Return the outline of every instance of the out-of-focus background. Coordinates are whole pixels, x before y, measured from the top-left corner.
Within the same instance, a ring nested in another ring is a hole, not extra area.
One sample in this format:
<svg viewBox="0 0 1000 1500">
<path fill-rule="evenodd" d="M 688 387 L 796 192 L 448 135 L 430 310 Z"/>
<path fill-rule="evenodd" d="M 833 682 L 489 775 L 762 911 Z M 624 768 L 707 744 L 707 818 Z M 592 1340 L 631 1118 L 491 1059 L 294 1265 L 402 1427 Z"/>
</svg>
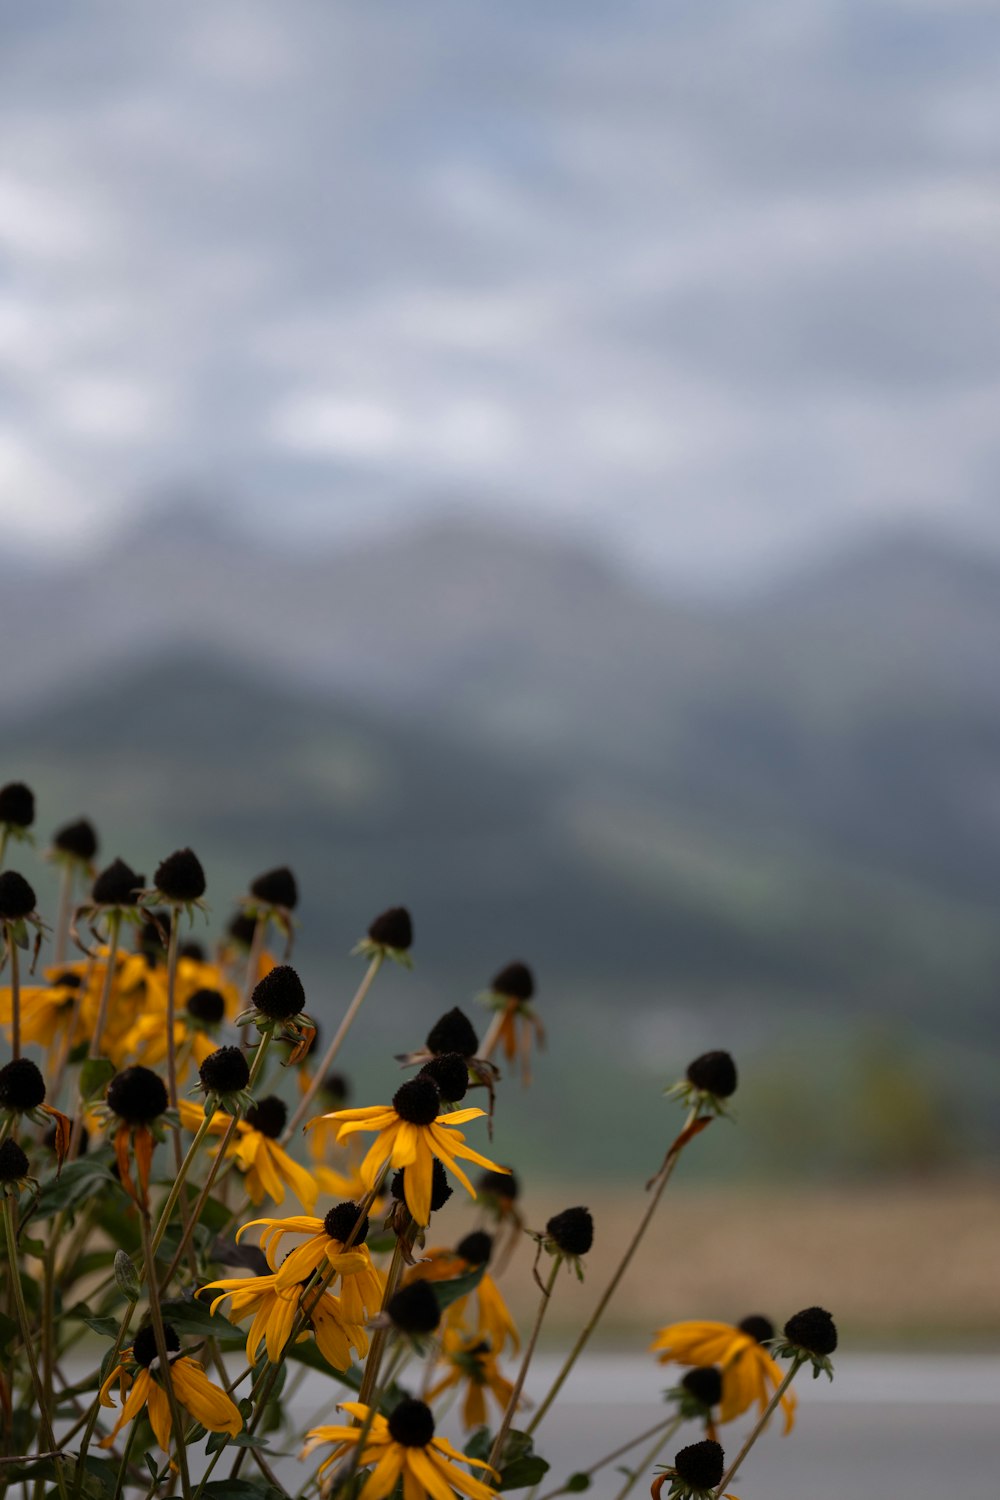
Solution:
<svg viewBox="0 0 1000 1500">
<path fill-rule="evenodd" d="M 702 1049 L 727 1046 L 741 1065 L 737 1126 L 715 1126 L 682 1183 L 676 1220 L 706 1253 L 662 1232 L 680 1307 L 724 1315 L 776 1304 L 821 1260 L 858 1339 L 980 1339 L 996 1332 L 1000 807 L 1000 342 L 998 166 L 1000 15 L 975 0 L 673 5 L 194 3 L 52 3 L 4 10 L 0 61 L 0 776 L 36 787 L 42 833 L 84 812 L 140 871 L 187 842 L 203 856 L 217 931 L 254 873 L 287 861 L 303 891 L 297 957 L 321 1026 L 337 1020 L 358 974 L 347 952 L 378 910 L 401 901 L 415 914 L 415 975 L 387 975 L 359 1023 L 351 1066 L 366 1101 L 394 1087 L 392 1053 L 418 1044 L 440 1011 L 473 999 L 511 958 L 531 963 L 550 1040 L 530 1094 L 502 1093 L 496 1146 L 534 1182 L 571 1185 L 624 1223 L 676 1120 L 660 1093 Z M 644 1275 L 627 1314 L 641 1328 L 658 1319 Z"/>
</svg>

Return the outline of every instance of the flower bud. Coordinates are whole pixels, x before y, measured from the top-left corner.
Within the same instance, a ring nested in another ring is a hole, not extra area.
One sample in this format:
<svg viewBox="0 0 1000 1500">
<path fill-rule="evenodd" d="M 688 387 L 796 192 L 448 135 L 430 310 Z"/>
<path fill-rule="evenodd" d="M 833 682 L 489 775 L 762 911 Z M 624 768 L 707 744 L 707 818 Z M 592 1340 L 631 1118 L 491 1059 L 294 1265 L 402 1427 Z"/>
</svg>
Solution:
<svg viewBox="0 0 1000 1500">
<path fill-rule="evenodd" d="M 118 1249 L 115 1254 L 114 1261 L 114 1277 L 119 1289 L 129 1302 L 135 1303 L 141 1295 L 141 1285 L 134 1265 L 126 1250 Z"/>
</svg>

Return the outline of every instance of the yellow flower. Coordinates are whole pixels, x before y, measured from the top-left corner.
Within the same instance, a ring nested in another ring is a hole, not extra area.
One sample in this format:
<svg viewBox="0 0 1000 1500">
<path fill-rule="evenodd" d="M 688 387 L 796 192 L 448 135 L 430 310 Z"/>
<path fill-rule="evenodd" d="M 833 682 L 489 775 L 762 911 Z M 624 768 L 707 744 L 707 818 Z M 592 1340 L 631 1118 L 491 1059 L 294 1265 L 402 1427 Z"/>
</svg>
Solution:
<svg viewBox="0 0 1000 1500">
<path fill-rule="evenodd" d="M 286 1184 L 306 1209 L 313 1209 L 319 1190 L 315 1177 L 291 1157 L 277 1142 L 287 1118 L 287 1106 L 277 1096 L 267 1096 L 257 1102 L 244 1118 L 237 1121 L 236 1134 L 226 1150 L 226 1155 L 235 1157 L 244 1170 L 247 1194 L 256 1206 L 269 1197 L 279 1204 L 284 1202 Z M 182 1124 L 189 1130 L 197 1130 L 204 1117 L 203 1109 L 187 1100 L 179 1100 L 178 1108 Z M 218 1110 L 213 1116 L 209 1128 L 212 1133 L 224 1134 L 230 1122 L 230 1116 Z"/>
<path fill-rule="evenodd" d="M 167 1373 L 159 1364 L 153 1330 L 148 1326 L 139 1331 L 130 1350 L 124 1351 L 120 1362 L 107 1377 L 100 1390 L 101 1406 L 114 1407 L 110 1392 L 117 1381 L 122 1405 L 120 1416 L 113 1430 L 100 1443 L 103 1448 L 112 1447 L 122 1427 L 146 1408 L 158 1444 L 164 1452 L 170 1452 L 171 1418 L 165 1380 L 169 1379 L 178 1402 L 206 1429 L 234 1436 L 242 1430 L 243 1422 L 239 1410 L 225 1392 L 208 1379 L 200 1362 L 182 1354 L 170 1359 Z M 171 1355 L 180 1349 L 179 1339 L 174 1329 L 168 1324 L 164 1326 L 166 1348 Z"/>
<path fill-rule="evenodd" d="M 722 1424 L 734 1420 L 756 1401 L 762 1413 L 775 1390 L 781 1383 L 784 1373 L 760 1342 L 773 1336 L 773 1328 L 767 1319 L 753 1315 L 739 1325 L 699 1320 L 681 1322 L 659 1329 L 650 1349 L 658 1352 L 659 1362 L 686 1365 L 717 1365 L 722 1372 L 723 1392 L 719 1417 Z M 794 1422 L 796 1398 L 789 1390 L 780 1399 L 785 1418 L 785 1433 L 790 1432 Z"/>
<path fill-rule="evenodd" d="M 488 1340 L 477 1334 L 467 1334 L 456 1328 L 448 1327 L 444 1332 L 441 1345 L 441 1359 L 450 1367 L 447 1373 L 426 1392 L 428 1401 L 433 1401 L 444 1391 L 466 1382 L 462 1411 L 463 1424 L 470 1430 L 484 1425 L 487 1419 L 485 1393 L 488 1389 L 496 1400 L 501 1413 L 505 1411 L 514 1387 L 498 1370 L 496 1355 Z"/>
<path fill-rule="evenodd" d="M 221 1290 L 210 1306 L 212 1311 L 225 1299 L 230 1299 L 230 1317 L 237 1321 L 252 1315 L 253 1319 L 248 1335 L 246 1349 L 249 1364 L 256 1364 L 262 1343 L 271 1362 L 278 1363 L 292 1332 L 304 1298 L 307 1311 L 307 1326 L 300 1337 L 306 1338 L 310 1327 L 320 1351 L 333 1369 L 346 1370 L 352 1363 L 351 1349 L 362 1359 L 368 1351 L 368 1340 L 364 1327 L 347 1316 L 340 1300 L 326 1289 L 318 1296 L 314 1288 L 307 1293 L 302 1282 L 279 1287 L 277 1275 L 222 1279 L 207 1284 L 202 1290 Z M 353 1263 L 361 1264 L 361 1257 L 351 1252 L 341 1257 L 340 1270 L 348 1272 Z"/>
<path fill-rule="evenodd" d="M 515 1325 L 497 1284 L 488 1273 L 484 1272 L 476 1288 L 465 1296 L 457 1298 L 445 1311 L 444 1320 L 450 1326 L 463 1330 L 471 1298 L 476 1298 L 477 1311 L 476 1334 L 489 1339 L 491 1349 L 500 1355 L 508 1340 L 514 1353 L 520 1348 L 520 1339 Z M 490 1253 L 490 1237 L 481 1231 L 465 1237 L 455 1251 L 437 1248 L 424 1252 L 421 1260 L 407 1272 L 406 1283 L 421 1279 L 434 1281 L 453 1280 L 484 1264 Z"/>
<path fill-rule="evenodd" d="M 324 1218 L 299 1216 L 282 1219 L 266 1218 L 255 1220 L 241 1227 L 236 1236 L 237 1242 L 247 1230 L 257 1225 L 265 1226 L 259 1242 L 276 1277 L 276 1287 L 283 1289 L 306 1280 L 326 1263 L 339 1271 L 342 1279 L 341 1302 L 345 1318 L 352 1323 L 362 1323 L 381 1309 L 385 1279 L 374 1265 L 365 1241 L 369 1225 L 366 1215 L 349 1249 L 345 1254 L 345 1243 L 356 1225 L 359 1215 L 358 1204 L 344 1201 L 331 1209 Z M 278 1258 L 282 1239 L 289 1234 L 310 1236 L 305 1242 L 292 1250 L 279 1265 Z"/>
<path fill-rule="evenodd" d="M 464 1464 L 487 1470 L 490 1475 L 497 1474 L 488 1464 L 459 1453 L 447 1439 L 434 1437 L 434 1420 L 429 1407 L 423 1401 L 403 1399 L 387 1419 L 359 1402 L 342 1403 L 341 1409 L 351 1414 L 361 1426 L 321 1426 L 309 1432 L 301 1457 L 306 1458 L 320 1443 L 335 1442 L 337 1448 L 318 1470 L 320 1476 L 352 1448 L 359 1448 L 358 1467 L 373 1465 L 357 1500 L 386 1500 L 402 1478 L 403 1500 L 448 1500 L 458 1492 L 472 1500 L 493 1500 L 498 1492 L 474 1476 L 464 1473 L 456 1464 Z M 366 1433 L 364 1424 L 371 1422 Z"/>
<path fill-rule="evenodd" d="M 47 1050 L 47 1067 L 52 1070 L 57 1066 L 64 1048 L 67 1052 L 75 1042 L 87 1039 L 80 1020 L 79 1005 L 83 983 L 80 975 L 64 967 L 46 970 L 47 985 L 21 987 L 21 1039 L 23 1045 L 34 1044 Z M 10 988 L 0 989 L 0 1025 L 12 1026 L 12 992 Z"/>
<path fill-rule="evenodd" d="M 428 1077 L 418 1076 L 399 1087 L 390 1105 L 337 1111 L 321 1117 L 341 1122 L 338 1132 L 339 1141 L 357 1131 L 377 1131 L 377 1136 L 360 1166 L 361 1174 L 368 1188 L 375 1184 L 387 1162 L 396 1168 L 405 1168 L 404 1184 L 407 1206 L 417 1224 L 425 1227 L 430 1219 L 434 1158 L 438 1158 L 475 1199 L 476 1193 L 465 1173 L 457 1166 L 455 1158 L 468 1160 L 496 1171 L 504 1170 L 464 1144 L 464 1136 L 454 1127 L 485 1114 L 481 1109 L 471 1108 L 440 1114 L 440 1095 L 436 1085 Z"/>
</svg>

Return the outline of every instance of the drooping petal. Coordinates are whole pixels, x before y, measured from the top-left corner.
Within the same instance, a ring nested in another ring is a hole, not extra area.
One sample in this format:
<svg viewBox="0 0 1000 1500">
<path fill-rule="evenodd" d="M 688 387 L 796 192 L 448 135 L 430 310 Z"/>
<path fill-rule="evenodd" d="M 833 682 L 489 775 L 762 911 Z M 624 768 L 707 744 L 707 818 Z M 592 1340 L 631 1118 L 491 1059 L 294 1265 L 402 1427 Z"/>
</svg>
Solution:
<svg viewBox="0 0 1000 1500">
<path fill-rule="evenodd" d="M 181 1402 L 196 1420 L 209 1430 L 215 1432 L 226 1432 L 233 1437 L 243 1428 L 242 1416 L 230 1397 L 207 1377 L 200 1363 L 189 1357 L 183 1357 L 174 1361 L 170 1368 L 176 1392 Z"/>
</svg>

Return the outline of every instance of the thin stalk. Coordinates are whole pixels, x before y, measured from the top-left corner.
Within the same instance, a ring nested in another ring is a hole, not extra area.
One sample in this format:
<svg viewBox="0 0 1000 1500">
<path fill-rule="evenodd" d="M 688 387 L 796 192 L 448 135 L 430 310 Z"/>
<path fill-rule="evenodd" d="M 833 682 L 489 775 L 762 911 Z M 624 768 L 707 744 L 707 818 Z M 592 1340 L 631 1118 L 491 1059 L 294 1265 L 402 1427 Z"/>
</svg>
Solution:
<svg viewBox="0 0 1000 1500">
<path fill-rule="evenodd" d="M 127 1476 L 132 1447 L 134 1442 L 139 1425 L 137 1421 L 133 1421 L 130 1427 L 116 1481 L 113 1500 L 117 1500 L 123 1490 Z"/>
<path fill-rule="evenodd" d="M 519 1372 L 505 1410 L 490 1453 L 488 1462 L 493 1469 L 499 1472 L 499 1461 L 524 1384 L 527 1373 L 536 1345 L 546 1310 L 548 1306 L 557 1276 L 562 1264 L 563 1257 L 557 1253 L 548 1280 L 544 1287 L 534 1325 Z"/>
<path fill-rule="evenodd" d="M 83 1464 L 98 1421 L 101 1409 L 99 1397 L 99 1389 L 87 1414 L 83 1435 L 78 1452 L 76 1481 L 74 1485 L 74 1500 L 81 1494 L 85 1473 Z M 109 1369 L 114 1369 L 118 1362 L 135 1309 L 136 1303 L 129 1303 L 120 1324 L 113 1349 Z M 78 1428 L 74 1427 L 63 1441 L 69 1443 Z"/>
<path fill-rule="evenodd" d="M 477 1056 L 484 1061 L 489 1061 L 492 1053 L 496 1046 L 507 1014 L 507 1007 L 495 1011 L 485 1036 L 479 1048 Z"/>
<path fill-rule="evenodd" d="M 673 1413 L 632 1438 L 581 1472 L 589 1478 L 616 1459 L 621 1457 L 642 1442 L 658 1434 L 665 1440 L 675 1431 L 680 1419 Z M 557 1497 L 569 1492 L 564 1485 L 547 1492 L 539 1500 L 556 1500 Z"/>
<path fill-rule="evenodd" d="M 363 1449 L 372 1426 L 379 1402 L 405 1360 L 408 1351 L 405 1341 L 400 1341 L 397 1345 L 381 1386 L 373 1387 L 365 1416 L 361 1423 L 358 1437 L 354 1445 L 350 1465 L 344 1481 L 350 1483 L 360 1466 Z"/>
<path fill-rule="evenodd" d="M 156 1252 L 168 1226 L 171 1215 L 179 1197 L 188 1174 L 202 1143 L 210 1128 L 212 1116 L 206 1114 L 199 1126 L 189 1148 L 180 1165 L 158 1219 L 157 1225 L 152 1237 L 152 1249 Z"/>
<path fill-rule="evenodd" d="M 181 1239 L 166 1275 L 164 1283 L 168 1285 L 175 1273 L 195 1227 L 200 1221 L 202 1212 L 225 1155 L 225 1151 L 235 1134 L 239 1116 L 234 1114 L 230 1120 L 202 1189 L 184 1228 Z M 272 1036 L 271 1031 L 265 1031 L 261 1036 L 250 1071 L 247 1089 L 252 1090 L 260 1073 Z"/>
<path fill-rule="evenodd" d="M 683 1420 L 682 1416 L 678 1415 L 665 1430 L 660 1433 L 651 1447 L 635 1468 L 615 1497 L 615 1500 L 625 1500 L 645 1471 L 650 1469 Z"/>
<path fill-rule="evenodd" d="M 380 950 L 373 956 L 366 972 L 322 1060 L 316 1069 L 313 1079 L 298 1105 L 281 1138 L 282 1145 L 288 1142 L 303 1119 L 329 1071 L 382 964 L 384 955 Z"/>
<path fill-rule="evenodd" d="M 637 1228 L 608 1284 L 560 1369 L 553 1383 L 526 1430 L 529 1435 L 537 1429 L 562 1387 L 566 1379 L 596 1328 L 626 1271 L 654 1215 L 661 1197 L 688 1138 L 687 1132 L 697 1117 L 697 1106 L 690 1111 L 683 1129 L 669 1151 L 657 1176 L 651 1198 Z"/>
<path fill-rule="evenodd" d="M 379 1370 L 388 1337 L 389 1328 L 382 1326 L 376 1329 L 372 1339 L 358 1398 L 359 1404 L 369 1404 L 378 1379 Z M 404 1262 L 401 1246 L 401 1238 L 397 1236 L 388 1272 L 380 1311 L 384 1312 L 397 1289 L 402 1273 Z"/>
<path fill-rule="evenodd" d="M 242 1012 L 250 1008 L 253 992 L 256 986 L 260 958 L 263 951 L 269 917 L 265 914 L 257 917 L 249 950 L 245 977 Z M 242 1028 L 241 1044 L 244 1051 L 248 1050 L 250 1034 L 249 1023 Z"/>
<path fill-rule="evenodd" d="M 71 859 L 67 858 L 62 860 L 56 924 L 53 939 L 53 961 L 55 965 L 62 965 L 65 961 L 72 906 L 72 898 L 74 879 L 74 866 Z"/>
<path fill-rule="evenodd" d="M 12 1055 L 15 1060 L 21 1056 L 21 1021 L 19 952 L 10 924 L 5 923 L 4 937 L 10 960 L 12 1019 Z"/>
<path fill-rule="evenodd" d="M 148 1208 L 144 1202 L 139 1213 L 145 1267 L 148 1281 L 148 1305 L 160 1369 L 170 1410 L 171 1426 L 177 1452 L 183 1500 L 192 1500 L 185 1441 L 185 1430 L 181 1408 L 173 1384 L 159 1294 L 159 1290 L 151 1241 L 151 1227 Z"/>
<path fill-rule="evenodd" d="M 722 1500 L 726 1487 L 730 1483 L 749 1452 L 766 1426 L 803 1362 L 805 1358 L 800 1356 L 793 1359 L 788 1371 L 781 1383 L 776 1389 L 770 1401 L 745 1441 L 736 1458 L 728 1468 L 714 1493 L 717 1500 Z"/>
<path fill-rule="evenodd" d="M 115 968 L 122 916 L 121 911 L 113 908 L 108 916 L 108 949 L 105 972 L 97 1019 L 88 1051 L 88 1057 L 95 1058 L 100 1056 L 104 1030 L 106 1025 L 115 973 Z"/>
<path fill-rule="evenodd" d="M 11 1199 L 4 1193 L 3 1200 L 3 1217 L 7 1252 L 10 1269 L 10 1281 L 20 1334 L 28 1364 L 38 1409 L 40 1431 L 45 1449 L 51 1451 L 57 1448 L 36 1358 L 33 1339 L 22 1287 L 12 1203 Z M 54 1467 L 57 1484 L 62 1500 L 66 1500 L 66 1491 L 62 1464 L 56 1459 Z"/>
</svg>

